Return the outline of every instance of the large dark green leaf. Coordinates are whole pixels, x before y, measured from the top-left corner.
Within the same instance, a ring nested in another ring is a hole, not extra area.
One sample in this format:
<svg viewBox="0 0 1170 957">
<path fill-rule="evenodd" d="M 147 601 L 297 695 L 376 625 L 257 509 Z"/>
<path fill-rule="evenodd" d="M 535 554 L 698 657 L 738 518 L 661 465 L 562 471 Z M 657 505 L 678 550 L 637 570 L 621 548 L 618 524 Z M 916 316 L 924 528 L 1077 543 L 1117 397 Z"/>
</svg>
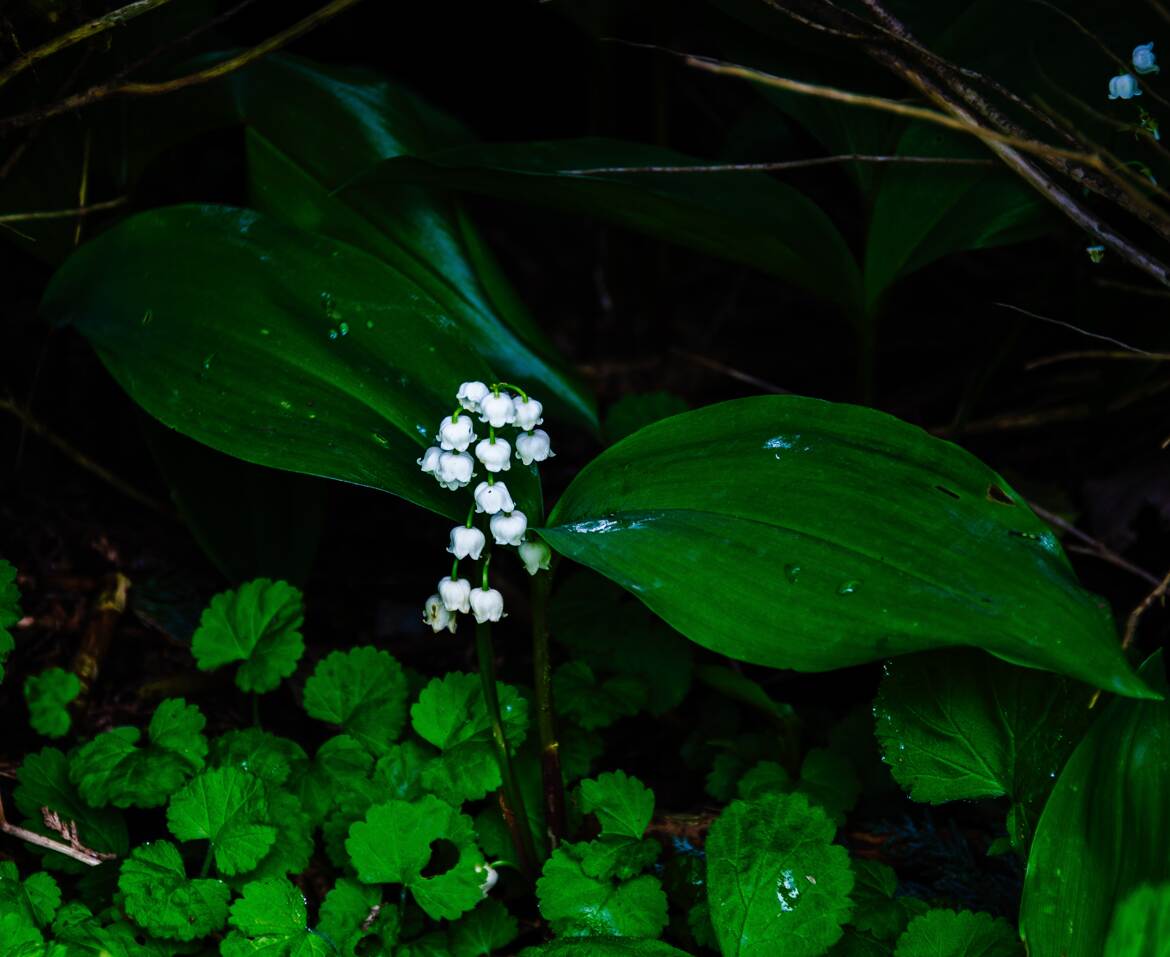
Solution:
<svg viewBox="0 0 1170 957">
<path fill-rule="evenodd" d="M 138 215 L 81 248 L 55 275 L 42 304 L 49 319 L 76 324 L 129 394 L 159 420 L 218 450 L 257 464 L 348 481 L 389 491 L 445 515 L 465 515 L 467 500 L 443 490 L 415 464 L 464 379 L 491 379 L 491 371 L 446 312 L 405 276 L 369 254 L 331 239 L 295 230 L 256 213 L 224 207 L 183 206 Z M 531 470 L 512 470 L 508 486 L 538 512 Z"/>
<path fill-rule="evenodd" d="M 995 473 L 963 450 L 885 414 L 870 409 L 790 396 L 772 396 L 723 403 L 654 423 L 607 450 L 577 476 L 553 511 L 543 535 L 553 548 L 626 586 L 681 633 L 721 654 L 774 667 L 826 670 L 935 646 L 973 645 L 1012 661 L 1064 673 L 1123 694 L 1149 694 L 1124 661 L 1109 614 L 1100 600 L 1081 589 L 1053 533 Z"/>
<path fill-rule="evenodd" d="M 421 157 L 401 156 L 381 163 L 340 194 L 357 203 L 396 195 L 405 182 L 471 191 L 598 218 L 769 272 L 851 309 L 859 303 L 860 279 L 855 260 L 835 225 L 818 207 L 794 189 L 761 173 L 581 173 L 572 171 L 620 167 L 700 166 L 704 162 L 669 150 L 635 143 L 600 139 L 464 146 Z"/>
<path fill-rule="evenodd" d="M 1027 868 L 1020 924 L 1031 957 L 1098 957 L 1103 951 L 1115 910 L 1137 886 L 1170 880 L 1170 724 L 1170 702 L 1114 700 L 1107 705 L 1063 769 L 1039 822 Z M 1165 694 L 1169 690 L 1160 651 L 1139 672 L 1150 686 Z"/>
</svg>

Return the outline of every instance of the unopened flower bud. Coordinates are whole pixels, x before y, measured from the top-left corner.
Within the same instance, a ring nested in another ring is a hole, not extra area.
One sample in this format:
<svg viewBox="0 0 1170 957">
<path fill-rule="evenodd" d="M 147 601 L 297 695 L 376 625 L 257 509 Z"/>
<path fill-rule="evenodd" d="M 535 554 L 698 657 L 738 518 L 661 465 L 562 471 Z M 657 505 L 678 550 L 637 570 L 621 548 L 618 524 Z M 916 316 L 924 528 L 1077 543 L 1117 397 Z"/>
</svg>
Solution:
<svg viewBox="0 0 1170 957">
<path fill-rule="evenodd" d="M 451 529 L 449 546 L 446 550 L 458 559 L 470 558 L 477 561 L 487 541 L 482 531 L 477 528 L 460 526 Z"/>
<path fill-rule="evenodd" d="M 500 511 L 512 511 L 515 506 L 512 498 L 504 482 L 497 482 L 493 484 L 483 481 L 477 486 L 473 494 L 476 504 L 476 511 L 492 515 Z"/>
<path fill-rule="evenodd" d="M 503 545 L 519 546 L 523 541 L 527 526 L 527 519 L 523 511 L 515 510 L 510 512 L 499 512 L 491 517 L 489 526 L 496 544 Z"/>
<path fill-rule="evenodd" d="M 470 607 L 478 623 L 491 622 L 498 622 L 504 615 L 504 606 L 502 594 L 497 589 L 487 589 L 477 588 L 472 590 L 470 597 Z"/>
<path fill-rule="evenodd" d="M 525 542 L 519 546 L 519 555 L 524 564 L 527 571 L 530 575 L 536 575 L 538 571 L 550 569 L 551 551 L 544 542 L 534 540 Z"/>
<path fill-rule="evenodd" d="M 541 462 L 555 456 L 551 449 L 549 435 L 543 429 L 536 429 L 530 432 L 524 432 L 516 437 L 517 456 L 526 466 L 536 462 Z"/>
<path fill-rule="evenodd" d="M 1147 74 L 1161 72 L 1156 62 L 1156 56 L 1153 51 L 1154 43 L 1150 42 L 1136 46 L 1132 53 L 1132 61 L 1135 71 L 1140 74 Z"/>
<path fill-rule="evenodd" d="M 438 592 L 446 609 L 450 612 L 466 612 L 470 611 L 469 600 L 471 586 L 467 579 L 453 579 L 449 576 L 446 576 L 439 581 Z"/>
<path fill-rule="evenodd" d="M 440 424 L 439 433 L 437 438 L 443 450 L 464 452 L 476 438 L 471 417 L 467 415 L 461 415 L 457 419 L 450 416 L 445 417 Z"/>
</svg>

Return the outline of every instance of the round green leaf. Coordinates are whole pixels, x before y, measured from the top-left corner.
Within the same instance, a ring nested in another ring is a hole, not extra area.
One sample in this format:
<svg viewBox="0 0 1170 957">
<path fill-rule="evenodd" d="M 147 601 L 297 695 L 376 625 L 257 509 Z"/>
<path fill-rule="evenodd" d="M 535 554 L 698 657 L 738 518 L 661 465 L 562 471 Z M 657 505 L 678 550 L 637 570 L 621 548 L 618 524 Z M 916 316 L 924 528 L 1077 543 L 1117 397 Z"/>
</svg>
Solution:
<svg viewBox="0 0 1170 957">
<path fill-rule="evenodd" d="M 1127 666 L 1105 605 L 1078 585 L 1053 533 L 996 474 L 963 450 L 881 412 L 795 396 L 770 396 L 723 403 L 654 423 L 609 449 L 583 469 L 557 504 L 541 534 L 557 551 L 621 583 L 684 635 L 724 655 L 774 667 L 820 671 L 939 646 L 973 645 L 1018 663 L 1060 672 L 1120 693 L 1148 697 L 1150 692 Z"/>
<path fill-rule="evenodd" d="M 181 856 L 176 847 L 168 841 L 159 841 L 139 846 L 121 866 L 118 886 L 124 897 L 126 914 L 154 936 L 183 941 L 190 941 L 221 929 L 227 919 L 230 888 L 223 881 L 207 879 L 188 880 Z"/>
</svg>

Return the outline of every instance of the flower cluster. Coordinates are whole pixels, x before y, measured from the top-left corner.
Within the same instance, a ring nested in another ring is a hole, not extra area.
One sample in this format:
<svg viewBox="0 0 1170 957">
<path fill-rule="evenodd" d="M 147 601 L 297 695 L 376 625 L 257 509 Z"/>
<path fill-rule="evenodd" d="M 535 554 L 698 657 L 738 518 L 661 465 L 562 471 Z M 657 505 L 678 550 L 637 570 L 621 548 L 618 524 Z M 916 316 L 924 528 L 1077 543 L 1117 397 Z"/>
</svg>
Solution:
<svg viewBox="0 0 1170 957">
<path fill-rule="evenodd" d="M 1127 100 L 1142 94 L 1138 79 L 1133 73 L 1125 72 L 1111 78 L 1109 84 L 1109 99 L 1123 99 Z M 1159 73 L 1160 69 L 1156 62 L 1156 56 L 1153 51 L 1154 44 L 1152 42 L 1139 45 L 1132 51 L 1131 61 L 1135 72 L 1140 75 Z"/>
<path fill-rule="evenodd" d="M 506 484 L 496 476 L 510 469 L 514 446 L 496 431 L 511 426 L 519 431 L 514 437 L 515 456 L 525 467 L 553 457 L 548 433 L 538 427 L 542 422 L 543 405 L 510 383 L 463 382 L 456 395 L 457 407 L 440 422 L 434 444 L 417 461 L 423 472 L 433 475 L 440 485 L 454 491 L 470 485 L 481 465 L 487 476 L 474 487 L 466 524 L 451 529 L 447 551 L 454 556 L 451 574 L 439 582 L 438 591 L 425 602 L 423 619 L 437 633 L 445 628 L 454 634 L 459 613 L 472 613 L 479 623 L 499 621 L 504 615 L 503 596 L 488 584 L 487 536 L 476 523 L 479 515 L 487 516 L 487 529 L 496 545 L 517 547 L 529 575 L 549 567 L 551 553 L 544 543 L 527 539 L 528 518 L 515 504 Z M 459 577 L 458 568 L 461 559 L 479 560 L 483 554 L 482 587 L 473 588 L 468 579 Z M 487 425 L 487 436 L 476 435 L 477 425 Z"/>
</svg>

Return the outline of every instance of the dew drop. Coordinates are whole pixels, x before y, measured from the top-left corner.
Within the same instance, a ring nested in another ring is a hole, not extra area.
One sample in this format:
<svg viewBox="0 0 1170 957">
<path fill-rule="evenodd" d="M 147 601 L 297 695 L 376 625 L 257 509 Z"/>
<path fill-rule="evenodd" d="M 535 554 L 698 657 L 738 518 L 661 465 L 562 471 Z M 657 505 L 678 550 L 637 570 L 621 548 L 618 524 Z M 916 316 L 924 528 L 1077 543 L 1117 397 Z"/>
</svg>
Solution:
<svg viewBox="0 0 1170 957">
<path fill-rule="evenodd" d="M 794 910 L 800 898 L 800 891 L 794 873 L 790 870 L 785 870 L 778 877 L 776 883 L 776 895 L 782 912 L 790 912 Z"/>
<path fill-rule="evenodd" d="M 338 329 L 330 329 L 328 333 L 329 340 L 336 340 L 338 337 Z"/>
<path fill-rule="evenodd" d="M 367 320 L 365 324 L 367 329 L 372 329 L 376 326 L 373 320 Z"/>
<path fill-rule="evenodd" d="M 292 405 L 289 401 L 285 400 L 280 400 L 279 404 L 282 409 L 286 410 L 291 410 Z"/>
<path fill-rule="evenodd" d="M 270 336 L 270 329 L 261 327 L 259 331 L 261 336 Z"/>
<path fill-rule="evenodd" d="M 857 580 L 849 580 L 842 583 L 838 588 L 838 594 L 846 595 L 855 593 L 861 586 L 861 582 Z"/>
<path fill-rule="evenodd" d="M 786 579 L 793 584 L 797 583 L 802 570 L 799 564 L 789 563 L 784 565 L 783 569 Z"/>
<path fill-rule="evenodd" d="M 343 321 L 339 325 L 338 329 L 341 336 L 347 336 L 349 329 L 348 323 Z"/>
<path fill-rule="evenodd" d="M 383 448 L 389 448 L 389 441 L 385 435 L 374 431 L 371 435 L 376 444 L 377 444 Z"/>
</svg>

